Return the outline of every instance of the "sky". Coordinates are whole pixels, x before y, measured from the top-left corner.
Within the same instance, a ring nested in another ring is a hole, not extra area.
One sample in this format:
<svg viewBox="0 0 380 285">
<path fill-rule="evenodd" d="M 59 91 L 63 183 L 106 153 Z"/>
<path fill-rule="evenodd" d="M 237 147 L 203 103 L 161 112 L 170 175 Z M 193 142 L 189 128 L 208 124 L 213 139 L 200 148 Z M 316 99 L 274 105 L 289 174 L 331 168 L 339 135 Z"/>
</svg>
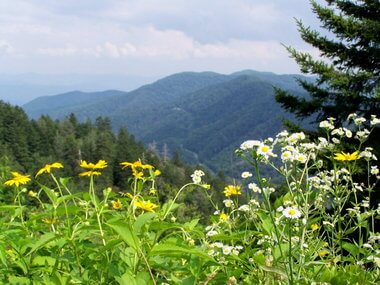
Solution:
<svg viewBox="0 0 380 285">
<path fill-rule="evenodd" d="M 300 39 L 294 18 L 301 19 L 308 25 L 317 26 L 318 24 L 307 0 L 70 0 L 0 0 L 0 74 L 14 74 L 31 73 L 56 75 L 65 74 L 116 74 L 155 77 L 163 76 L 182 71 L 213 71 L 223 73 L 230 73 L 245 69 L 250 69 L 280 73 L 299 73 L 298 67 L 288 55 L 283 45 L 292 46 L 300 50 L 315 52 Z"/>
</svg>

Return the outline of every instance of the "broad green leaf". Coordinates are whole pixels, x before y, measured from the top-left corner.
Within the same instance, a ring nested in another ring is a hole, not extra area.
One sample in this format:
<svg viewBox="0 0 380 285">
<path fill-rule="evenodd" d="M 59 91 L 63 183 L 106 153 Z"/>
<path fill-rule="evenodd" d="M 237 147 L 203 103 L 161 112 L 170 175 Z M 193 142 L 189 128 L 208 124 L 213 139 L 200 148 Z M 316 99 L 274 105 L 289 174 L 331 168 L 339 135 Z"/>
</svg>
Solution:
<svg viewBox="0 0 380 285">
<path fill-rule="evenodd" d="M 141 231 L 141 229 L 144 225 L 158 215 L 155 213 L 148 212 L 148 213 L 141 214 L 136 220 L 133 225 L 134 230 L 139 234 Z"/>
<path fill-rule="evenodd" d="M 43 185 L 40 185 L 42 190 L 43 190 L 48 197 L 50 201 L 51 201 L 53 205 L 57 205 L 57 199 L 58 199 L 53 189 L 47 187 Z"/>
<path fill-rule="evenodd" d="M 8 279 L 9 284 L 14 285 L 12 284 L 17 285 L 30 285 L 31 283 L 29 279 L 30 278 L 24 277 L 19 277 L 13 276 L 9 276 Z"/>
<path fill-rule="evenodd" d="M 50 233 L 50 232 L 45 234 L 40 237 L 39 238 L 33 245 L 30 250 L 27 254 L 28 255 L 29 255 L 41 248 L 45 246 L 50 242 L 56 239 L 57 239 L 57 237 L 55 233 Z"/>
<path fill-rule="evenodd" d="M 346 250 L 353 256 L 355 256 L 359 254 L 360 250 L 357 245 L 350 243 L 347 242 L 343 242 L 342 247 Z"/>
<path fill-rule="evenodd" d="M 140 241 L 135 232 L 132 228 L 131 225 L 125 222 L 121 221 L 117 221 L 106 224 L 119 234 L 120 236 L 127 244 L 129 246 L 137 251 L 139 251 L 138 250 L 140 246 Z"/>
</svg>

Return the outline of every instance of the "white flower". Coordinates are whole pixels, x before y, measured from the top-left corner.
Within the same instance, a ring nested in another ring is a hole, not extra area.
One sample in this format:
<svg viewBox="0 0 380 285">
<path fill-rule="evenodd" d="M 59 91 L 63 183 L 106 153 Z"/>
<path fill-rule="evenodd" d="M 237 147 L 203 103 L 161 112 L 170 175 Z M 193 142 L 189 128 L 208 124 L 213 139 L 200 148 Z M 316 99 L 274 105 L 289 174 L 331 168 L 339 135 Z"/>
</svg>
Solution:
<svg viewBox="0 0 380 285">
<path fill-rule="evenodd" d="M 193 175 L 191 176 L 192 178 L 193 183 L 197 184 L 201 183 L 201 178 L 202 177 Z"/>
<path fill-rule="evenodd" d="M 348 138 L 351 138 L 352 136 L 352 132 L 349 130 L 345 128 L 343 128 L 344 132 L 345 132 L 345 136 Z"/>
<path fill-rule="evenodd" d="M 261 193 L 261 189 L 254 183 L 249 183 L 248 186 L 248 188 L 252 190 L 253 192 L 257 193 Z"/>
<path fill-rule="evenodd" d="M 356 117 L 358 118 L 354 118 L 354 122 L 356 125 L 360 125 L 366 121 L 366 119 L 362 117 Z"/>
<path fill-rule="evenodd" d="M 252 173 L 251 173 L 247 171 L 246 171 L 242 173 L 241 176 L 243 179 L 250 178 L 248 177 L 252 177 Z"/>
<path fill-rule="evenodd" d="M 305 164 L 307 160 L 307 156 L 304 154 L 300 154 L 302 153 L 296 155 L 296 160 L 299 162 L 304 164 L 304 162 Z"/>
<path fill-rule="evenodd" d="M 206 235 L 206 236 L 210 237 L 218 234 L 218 232 L 214 230 L 211 230 L 207 232 Z"/>
<path fill-rule="evenodd" d="M 269 146 L 265 144 L 261 144 L 258 146 L 257 153 L 258 154 L 264 156 L 266 158 L 268 158 L 270 156 L 274 156 L 273 151 L 272 153 L 272 148 Z"/>
<path fill-rule="evenodd" d="M 291 152 L 287 150 L 288 151 L 284 151 L 281 156 L 281 159 L 284 161 L 291 160 L 295 159 L 294 158 Z"/>
<path fill-rule="evenodd" d="M 319 124 L 319 126 L 320 128 L 329 129 L 331 130 L 334 129 L 334 125 L 330 123 L 331 122 L 324 120 L 326 121 L 321 121 Z"/>
<path fill-rule="evenodd" d="M 253 149 L 253 147 L 258 146 L 262 143 L 261 142 L 257 140 L 249 140 L 244 142 L 240 145 L 240 149 L 242 150 L 246 150 Z"/>
<path fill-rule="evenodd" d="M 371 166 L 371 174 L 374 175 L 378 175 L 379 174 L 379 170 L 377 166 Z"/>
<path fill-rule="evenodd" d="M 371 115 L 371 119 L 370 122 L 371 126 L 376 126 L 374 125 L 380 124 L 380 119 L 375 116 L 377 115 Z"/>
<path fill-rule="evenodd" d="M 238 208 L 239 211 L 248 212 L 250 209 L 249 205 L 243 205 Z"/>
<path fill-rule="evenodd" d="M 194 173 L 195 176 L 200 176 L 200 177 L 205 175 L 205 173 L 201 170 L 195 170 Z"/>
<path fill-rule="evenodd" d="M 282 212 L 282 214 L 287 218 L 293 219 L 297 219 L 301 217 L 301 212 L 295 207 L 289 207 L 285 208 Z"/>
<path fill-rule="evenodd" d="M 225 207 L 229 208 L 233 206 L 234 203 L 233 200 L 227 199 L 225 200 L 223 200 L 223 202 L 225 206 Z"/>
<path fill-rule="evenodd" d="M 227 255 L 231 254 L 231 253 L 234 248 L 233 246 L 229 246 L 225 245 L 227 246 L 223 246 L 222 250 L 223 252 L 223 254 Z"/>
</svg>

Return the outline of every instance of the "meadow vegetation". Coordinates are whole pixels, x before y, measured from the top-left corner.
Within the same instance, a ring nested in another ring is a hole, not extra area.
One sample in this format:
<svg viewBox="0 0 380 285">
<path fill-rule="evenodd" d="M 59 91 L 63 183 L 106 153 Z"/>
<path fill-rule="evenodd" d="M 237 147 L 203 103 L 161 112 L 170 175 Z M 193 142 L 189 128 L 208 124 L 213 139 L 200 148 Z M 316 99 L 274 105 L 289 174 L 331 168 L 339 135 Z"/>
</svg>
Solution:
<svg viewBox="0 0 380 285">
<path fill-rule="evenodd" d="M 226 184 L 223 190 L 217 190 L 207 183 L 208 176 L 201 170 L 195 170 L 188 178 L 188 182 L 169 195 L 155 183 L 163 173 L 156 167 L 142 160 L 120 162 L 119 166 L 128 178 L 126 186 L 116 189 L 111 186 L 100 189 L 97 182 L 109 165 L 104 159 L 94 162 L 80 161 L 79 166 L 81 170 L 78 175 L 83 181 L 77 185 L 70 182 L 70 178 L 61 175 L 65 165 L 58 161 L 47 164 L 34 173 L 29 174 L 12 171 L 2 172 L 2 202 L 0 206 L 0 279 L 3 284 L 377 284 L 380 280 L 380 234 L 376 226 L 380 217 L 379 199 L 375 192 L 380 175 L 376 157 L 366 143 L 371 132 L 380 122 L 376 115 L 366 119 L 352 113 L 343 126 L 335 126 L 333 117 L 321 122 L 320 127 L 326 133 L 313 141 L 302 132 L 290 133 L 285 130 L 272 139 L 244 141 L 236 152 L 246 163 L 246 169 L 234 183 Z M 181 219 L 178 215 L 184 205 L 178 198 L 193 190 L 194 186 L 203 192 L 214 212 L 200 222 L 199 218 Z M 271 177 L 262 177 L 259 170 L 263 165 L 272 167 L 283 178 L 281 186 L 272 184 Z M 221 203 L 215 202 L 216 191 L 222 192 L 224 199 Z"/>
</svg>

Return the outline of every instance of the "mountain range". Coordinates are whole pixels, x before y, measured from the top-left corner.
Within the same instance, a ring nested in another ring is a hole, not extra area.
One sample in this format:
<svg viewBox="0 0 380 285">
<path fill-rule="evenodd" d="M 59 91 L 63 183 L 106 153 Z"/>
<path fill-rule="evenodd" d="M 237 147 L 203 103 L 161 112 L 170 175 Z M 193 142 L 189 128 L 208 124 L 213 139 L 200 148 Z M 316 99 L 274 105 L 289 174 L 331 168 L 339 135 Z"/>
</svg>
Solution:
<svg viewBox="0 0 380 285">
<path fill-rule="evenodd" d="M 129 92 L 111 90 L 100 92 L 83 92 L 77 91 L 51 96 L 45 96 L 37 98 L 22 106 L 30 118 L 37 118 L 42 115 L 47 115 L 56 119 L 61 119 L 73 112 L 80 121 L 89 119 L 93 120 L 100 116 L 109 117 L 115 130 L 123 126 L 127 126 L 129 132 L 159 153 L 179 151 L 187 162 L 204 164 L 215 171 L 224 171 L 229 172 L 235 163 L 233 152 L 244 140 L 253 139 L 261 139 L 274 135 L 282 129 L 282 119 L 295 119 L 290 114 L 286 113 L 274 99 L 274 86 L 284 89 L 301 96 L 305 96 L 304 91 L 296 84 L 301 75 L 277 75 L 272 73 L 246 70 L 227 75 L 210 72 L 185 72 L 172 75 Z"/>
</svg>

